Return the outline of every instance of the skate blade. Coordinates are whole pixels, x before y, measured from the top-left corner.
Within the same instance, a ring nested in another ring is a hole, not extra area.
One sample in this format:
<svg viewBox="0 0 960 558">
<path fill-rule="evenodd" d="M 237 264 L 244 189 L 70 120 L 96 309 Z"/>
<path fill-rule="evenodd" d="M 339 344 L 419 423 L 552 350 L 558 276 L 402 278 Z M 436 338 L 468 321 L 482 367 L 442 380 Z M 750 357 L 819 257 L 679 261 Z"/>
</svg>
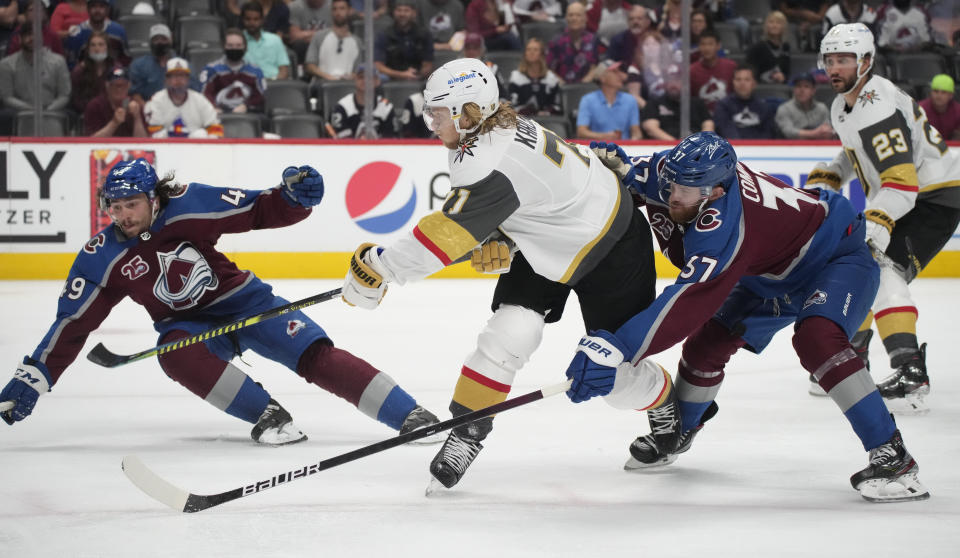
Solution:
<svg viewBox="0 0 960 558">
<path fill-rule="evenodd" d="M 930 498 L 929 490 L 920 483 L 915 474 L 908 474 L 894 479 L 873 479 L 865 481 L 858 486 L 858 491 L 865 500 L 875 503 L 892 503 L 923 500 Z"/>
<path fill-rule="evenodd" d="M 407 445 L 423 446 L 440 444 L 446 440 L 446 436 L 444 432 L 438 432 L 438 433 L 419 439 L 408 442 Z"/>
<path fill-rule="evenodd" d="M 643 463 L 631 456 L 624 465 L 624 470 L 629 471 L 660 468 L 670 464 L 677 460 L 678 454 L 671 454 L 663 457 L 652 463 Z"/>
<path fill-rule="evenodd" d="M 889 410 L 896 415 L 907 416 L 922 416 L 927 414 L 931 411 L 925 400 L 925 394 L 912 393 L 902 398 L 883 399 Z"/>
<path fill-rule="evenodd" d="M 813 382 L 809 382 L 808 388 L 808 392 L 810 395 L 823 397 L 828 395 L 824 389 L 817 383 Z"/>
<path fill-rule="evenodd" d="M 445 486 L 441 482 L 435 478 L 431 477 L 430 481 L 425 491 L 425 496 L 430 497 L 436 494 L 441 493 L 447 490 Z"/>
<path fill-rule="evenodd" d="M 260 445 L 271 447 L 277 447 L 299 443 L 308 440 L 308 436 L 294 426 L 292 431 L 285 428 L 276 433 L 264 433 L 256 443 Z"/>
</svg>

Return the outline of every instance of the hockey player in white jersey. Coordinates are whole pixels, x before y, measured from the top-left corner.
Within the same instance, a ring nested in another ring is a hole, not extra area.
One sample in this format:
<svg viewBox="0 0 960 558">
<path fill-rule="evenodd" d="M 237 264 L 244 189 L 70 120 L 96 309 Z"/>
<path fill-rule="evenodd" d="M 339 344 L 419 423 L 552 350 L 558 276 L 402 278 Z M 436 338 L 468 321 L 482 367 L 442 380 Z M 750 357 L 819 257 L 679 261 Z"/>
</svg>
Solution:
<svg viewBox="0 0 960 558">
<path fill-rule="evenodd" d="M 872 311 L 852 340 L 855 349 L 868 363 L 868 347 L 872 333 L 870 326 L 874 319 L 894 372 L 880 382 L 877 387 L 893 409 L 905 412 L 925 412 L 924 396 L 930 391 L 926 366 L 926 344 L 919 345 L 916 333 L 918 311 L 907 286 L 944 246 L 960 223 L 960 158 L 950 151 L 917 102 L 886 79 L 872 73 L 875 56 L 873 34 L 861 23 L 835 25 L 820 43 L 820 63 L 838 94 L 831 105 L 831 120 L 844 148 L 829 164 L 818 164 L 808 178 L 807 185 L 839 188 L 846 181 L 857 176 L 866 195 L 867 239 L 881 264 L 881 283 Z M 813 394 L 823 393 L 814 382 L 810 390 Z"/>
<path fill-rule="evenodd" d="M 568 143 L 534 122 L 518 116 L 509 104 L 500 102 L 495 74 L 481 61 L 467 58 L 451 61 L 435 71 L 426 82 L 424 119 L 448 149 L 451 189 L 441 210 L 422 218 L 410 234 L 386 248 L 364 243 L 355 251 L 343 289 L 343 299 L 349 304 L 374 309 L 381 301 L 388 283 L 400 284 L 425 277 L 469 254 L 476 269 L 500 274 L 492 302 L 493 315 L 478 336 L 477 347 L 465 360 L 449 407 L 454 417 L 506 400 L 516 374 L 540 344 L 544 324 L 559 320 L 570 291 L 576 291 L 587 330 L 614 330 L 650 303 L 656 294 L 651 229 L 620 180 L 585 147 Z M 492 417 L 453 430 L 430 466 L 433 488 L 455 486 L 482 447 L 481 442 L 492 429 Z M 658 365 L 645 361 L 632 368 L 646 394 L 641 408 L 676 408 L 671 377 Z M 605 400 L 617 407 L 617 389 Z"/>
</svg>

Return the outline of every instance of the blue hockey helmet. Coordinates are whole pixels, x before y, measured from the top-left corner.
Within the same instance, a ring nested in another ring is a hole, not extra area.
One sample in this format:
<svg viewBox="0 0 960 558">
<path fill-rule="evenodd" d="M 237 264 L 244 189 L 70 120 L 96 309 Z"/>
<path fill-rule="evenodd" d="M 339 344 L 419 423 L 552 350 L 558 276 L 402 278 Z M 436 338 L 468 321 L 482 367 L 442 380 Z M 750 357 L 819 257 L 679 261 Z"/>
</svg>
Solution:
<svg viewBox="0 0 960 558">
<path fill-rule="evenodd" d="M 693 134 L 687 137 L 671 150 L 664 159 L 664 163 L 659 173 L 659 182 L 658 187 L 661 198 L 665 203 L 669 203 L 671 184 L 700 188 L 702 196 L 708 197 L 714 186 L 720 185 L 727 192 L 735 179 L 737 158 L 736 154 L 729 142 L 715 133 L 707 131 Z"/>
<path fill-rule="evenodd" d="M 158 179 L 156 172 L 152 165 L 143 158 L 139 158 L 129 161 L 121 161 L 111 168 L 105 180 L 102 190 L 102 199 L 104 204 L 108 205 L 110 201 L 130 197 L 142 193 L 152 200 L 155 196 L 155 189 Z"/>
</svg>

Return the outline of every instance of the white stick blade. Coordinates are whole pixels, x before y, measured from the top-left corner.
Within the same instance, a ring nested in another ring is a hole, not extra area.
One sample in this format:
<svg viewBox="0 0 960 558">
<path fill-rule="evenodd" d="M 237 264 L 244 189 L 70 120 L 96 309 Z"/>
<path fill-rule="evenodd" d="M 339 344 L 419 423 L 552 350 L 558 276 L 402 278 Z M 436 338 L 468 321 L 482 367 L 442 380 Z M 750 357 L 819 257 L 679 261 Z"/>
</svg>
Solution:
<svg viewBox="0 0 960 558">
<path fill-rule="evenodd" d="M 183 511 L 190 493 L 177 487 L 155 474 L 135 455 L 128 455 L 123 458 L 122 463 L 123 472 L 132 483 L 149 496 L 177 511 Z"/>
<path fill-rule="evenodd" d="M 4 412 L 13 409 L 15 405 L 15 401 L 2 401 L 4 402 L 0 402 L 0 412 Z"/>
</svg>

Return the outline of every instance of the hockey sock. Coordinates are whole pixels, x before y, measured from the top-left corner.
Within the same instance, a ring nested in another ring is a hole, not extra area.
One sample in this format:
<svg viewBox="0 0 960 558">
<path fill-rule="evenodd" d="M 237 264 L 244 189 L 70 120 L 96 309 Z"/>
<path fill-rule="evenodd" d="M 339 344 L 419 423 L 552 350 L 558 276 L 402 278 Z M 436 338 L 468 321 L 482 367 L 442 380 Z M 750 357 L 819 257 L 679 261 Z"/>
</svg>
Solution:
<svg viewBox="0 0 960 558">
<path fill-rule="evenodd" d="M 296 372 L 307 381 L 316 385 L 327 391 L 344 399 L 357 407 L 364 414 L 399 431 L 405 417 L 416 407 L 416 401 L 408 394 L 388 375 L 378 370 L 368 363 L 347 351 L 336 348 L 326 340 L 320 340 L 310 345 L 300 358 Z"/>
<path fill-rule="evenodd" d="M 683 345 L 682 356 L 678 368 L 679 372 L 676 384 L 682 423 L 681 430 L 686 431 L 699 426 L 702 415 L 716 397 L 724 377 L 724 367 L 734 353 L 746 344 L 743 339 L 733 334 L 717 321 L 711 319 L 690 336 Z"/>
<path fill-rule="evenodd" d="M 890 308 L 876 312 L 877 329 L 886 350 L 890 358 L 891 368 L 897 368 L 908 361 L 920 350 L 916 334 L 916 325 L 918 314 L 916 307 L 910 306 L 906 307 Z"/>
</svg>

